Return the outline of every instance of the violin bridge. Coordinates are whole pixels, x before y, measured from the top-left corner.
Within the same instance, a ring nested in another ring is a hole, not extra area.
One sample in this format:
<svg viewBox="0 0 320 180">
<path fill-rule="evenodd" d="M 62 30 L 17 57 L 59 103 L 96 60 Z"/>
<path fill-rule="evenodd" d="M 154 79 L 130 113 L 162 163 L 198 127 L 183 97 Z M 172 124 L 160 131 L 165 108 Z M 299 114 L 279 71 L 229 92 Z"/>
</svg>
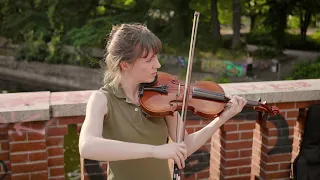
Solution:
<svg viewBox="0 0 320 180">
<path fill-rule="evenodd" d="M 180 88 L 181 84 L 179 82 L 178 91 L 178 98 L 180 95 Z"/>
</svg>

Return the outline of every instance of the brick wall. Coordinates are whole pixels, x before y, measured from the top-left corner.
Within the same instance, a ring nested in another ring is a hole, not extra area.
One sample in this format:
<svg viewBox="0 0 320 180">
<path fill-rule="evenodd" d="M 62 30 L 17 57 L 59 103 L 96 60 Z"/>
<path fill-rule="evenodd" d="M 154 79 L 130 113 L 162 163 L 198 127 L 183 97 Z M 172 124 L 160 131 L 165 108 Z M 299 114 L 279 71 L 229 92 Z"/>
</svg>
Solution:
<svg viewBox="0 0 320 180">
<path fill-rule="evenodd" d="M 76 146 L 82 123 L 84 119 L 86 102 L 92 91 L 77 91 L 75 92 L 51 92 L 1 94 L 0 99 L 3 103 L 0 108 L 0 178 L 6 176 L 4 179 L 71 179 L 67 177 L 80 177 L 80 160 L 78 150 Z M 303 131 L 306 111 L 311 104 L 320 103 L 318 94 L 314 92 L 313 86 L 311 91 L 305 90 L 303 98 L 299 100 L 295 99 L 281 96 L 277 99 L 273 98 L 270 105 L 274 105 L 280 108 L 280 115 L 270 117 L 267 121 L 258 119 L 257 112 L 247 108 L 226 123 L 197 151 L 186 160 L 186 167 L 183 173 L 183 179 L 187 180 L 204 179 L 238 179 L 289 179 L 290 175 L 291 164 L 299 152 L 299 145 Z M 88 160 L 84 160 L 85 179 L 92 177 L 106 178 L 107 163 Z M 186 130 L 191 133 L 199 130 L 212 121 L 194 117 L 188 117 Z M 256 98 L 244 93 L 241 95 L 252 100 Z M 265 99 L 271 95 L 265 92 Z M 307 98 L 308 93 L 314 96 Z M 226 93 L 229 89 L 226 84 Z M 286 96 L 291 93 L 287 91 Z"/>
</svg>

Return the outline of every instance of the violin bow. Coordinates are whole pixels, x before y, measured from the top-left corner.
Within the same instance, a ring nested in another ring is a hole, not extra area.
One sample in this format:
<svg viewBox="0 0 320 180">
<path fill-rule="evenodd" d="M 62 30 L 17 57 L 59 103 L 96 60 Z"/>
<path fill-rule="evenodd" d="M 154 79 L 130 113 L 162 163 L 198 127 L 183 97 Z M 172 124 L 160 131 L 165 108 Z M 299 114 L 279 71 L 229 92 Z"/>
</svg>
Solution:
<svg viewBox="0 0 320 180">
<path fill-rule="evenodd" d="M 187 114 L 188 103 L 190 88 L 189 83 L 190 85 L 191 80 L 192 68 L 193 60 L 195 45 L 199 19 L 200 13 L 196 11 L 195 10 L 193 22 L 192 33 L 191 37 L 188 64 L 186 75 L 185 85 L 183 97 L 182 110 L 179 122 L 183 122 L 181 126 L 178 122 L 178 126 L 177 140 L 178 144 L 184 140 L 185 132 L 185 125 Z M 176 163 L 174 163 L 173 178 L 173 180 L 180 180 L 181 176 L 180 170 L 179 169 Z"/>
</svg>

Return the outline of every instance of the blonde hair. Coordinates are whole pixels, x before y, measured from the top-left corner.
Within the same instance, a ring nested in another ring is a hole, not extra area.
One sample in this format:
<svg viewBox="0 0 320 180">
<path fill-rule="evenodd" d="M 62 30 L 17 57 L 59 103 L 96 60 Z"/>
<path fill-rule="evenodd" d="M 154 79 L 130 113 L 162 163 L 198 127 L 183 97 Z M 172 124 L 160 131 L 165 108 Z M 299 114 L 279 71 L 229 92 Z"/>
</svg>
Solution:
<svg viewBox="0 0 320 180">
<path fill-rule="evenodd" d="M 147 28 L 146 25 L 134 23 L 135 24 L 125 24 L 117 25 L 113 26 L 111 31 L 107 38 L 107 42 L 105 58 L 107 68 L 104 72 L 104 76 L 103 83 L 106 85 L 110 85 L 115 87 L 119 86 L 121 78 L 121 73 L 120 62 L 124 61 L 131 64 L 135 62 L 135 60 L 139 58 L 143 55 L 148 55 L 151 50 L 154 54 L 158 54 L 162 48 L 162 44 L 158 37 Z"/>
</svg>

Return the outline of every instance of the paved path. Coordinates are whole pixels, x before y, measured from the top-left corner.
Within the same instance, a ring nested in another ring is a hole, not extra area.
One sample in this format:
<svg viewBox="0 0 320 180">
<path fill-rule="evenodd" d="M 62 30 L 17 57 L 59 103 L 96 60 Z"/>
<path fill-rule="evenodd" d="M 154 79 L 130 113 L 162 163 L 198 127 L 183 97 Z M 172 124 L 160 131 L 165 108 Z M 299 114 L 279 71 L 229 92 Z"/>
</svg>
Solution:
<svg viewBox="0 0 320 180">
<path fill-rule="evenodd" d="M 320 57 L 320 52 L 305 51 L 293 50 L 284 50 L 284 54 L 285 54 L 290 57 L 290 60 L 286 61 L 282 61 L 280 64 L 280 73 L 273 72 L 272 73 L 271 68 L 263 69 L 265 70 L 258 69 L 254 69 L 254 73 L 256 74 L 256 78 L 236 77 L 230 77 L 230 79 L 234 82 L 239 82 L 260 81 L 267 81 L 282 80 L 285 78 L 289 77 L 292 71 L 293 67 L 297 64 L 302 62 L 306 62 L 310 60 L 314 60 L 318 57 Z M 249 51 L 253 51 L 257 49 L 259 47 L 252 45 L 247 45 L 247 47 Z"/>
</svg>

